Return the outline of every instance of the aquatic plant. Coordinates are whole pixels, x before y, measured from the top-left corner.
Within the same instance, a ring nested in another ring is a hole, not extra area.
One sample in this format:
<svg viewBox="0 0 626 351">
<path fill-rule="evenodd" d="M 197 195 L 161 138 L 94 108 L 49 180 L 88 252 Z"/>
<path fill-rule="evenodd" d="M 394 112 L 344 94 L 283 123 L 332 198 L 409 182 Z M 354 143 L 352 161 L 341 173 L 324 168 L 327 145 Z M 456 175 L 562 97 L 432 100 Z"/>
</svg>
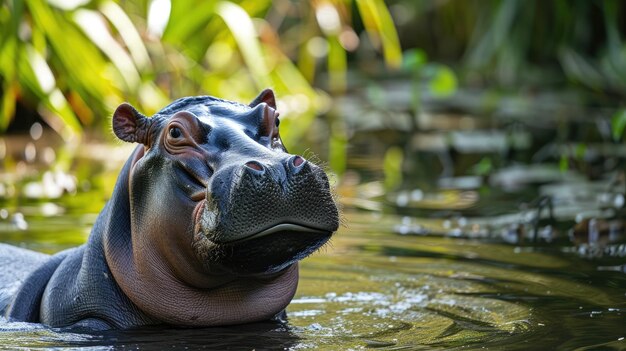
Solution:
<svg viewBox="0 0 626 351">
<path fill-rule="evenodd" d="M 353 24 L 353 7 L 363 21 L 363 29 L 390 67 L 399 67 L 401 54 L 396 32 L 387 8 L 382 0 L 294 2 L 290 1 L 233 1 L 157 0 L 133 2 L 106 0 L 102 1 L 14 0 L 3 2 L 0 8 L 0 26 L 3 34 L 0 38 L 0 130 L 4 130 L 15 116 L 16 104 L 36 112 L 67 141 L 80 136 L 85 126 L 108 126 L 108 115 L 122 101 L 130 101 L 148 114 L 154 113 L 172 99 L 185 95 L 208 94 L 241 101 L 254 98 L 260 89 L 270 86 L 278 92 L 280 110 L 287 116 L 280 127 L 288 130 L 286 142 L 293 144 L 299 139 L 317 114 L 328 107 L 328 98 L 311 84 L 319 75 L 318 67 L 327 67 L 331 92 L 344 91 L 347 71 L 347 52 L 358 48 L 360 37 Z"/>
</svg>

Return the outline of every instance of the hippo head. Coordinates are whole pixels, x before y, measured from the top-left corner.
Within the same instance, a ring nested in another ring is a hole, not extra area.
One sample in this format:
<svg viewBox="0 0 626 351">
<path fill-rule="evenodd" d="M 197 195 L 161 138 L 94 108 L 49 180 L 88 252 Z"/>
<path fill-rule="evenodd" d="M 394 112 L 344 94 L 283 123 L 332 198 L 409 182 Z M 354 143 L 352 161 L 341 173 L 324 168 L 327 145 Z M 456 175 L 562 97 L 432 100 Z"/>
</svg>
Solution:
<svg viewBox="0 0 626 351">
<path fill-rule="evenodd" d="M 181 98 L 148 119 L 129 104 L 121 104 L 113 115 L 113 130 L 121 140 L 143 144 L 136 152 L 129 179 L 130 209 L 134 251 L 147 247 L 167 262 L 172 271 L 191 283 L 201 275 L 254 276 L 278 273 L 313 252 L 325 243 L 338 228 L 338 211 L 332 196 L 327 177 L 319 167 L 300 156 L 289 154 L 282 143 L 279 132 L 280 121 L 273 92 L 269 89 L 262 92 L 251 104 L 247 105 L 206 96 Z M 141 259 L 141 254 L 134 252 L 135 259 Z"/>
</svg>

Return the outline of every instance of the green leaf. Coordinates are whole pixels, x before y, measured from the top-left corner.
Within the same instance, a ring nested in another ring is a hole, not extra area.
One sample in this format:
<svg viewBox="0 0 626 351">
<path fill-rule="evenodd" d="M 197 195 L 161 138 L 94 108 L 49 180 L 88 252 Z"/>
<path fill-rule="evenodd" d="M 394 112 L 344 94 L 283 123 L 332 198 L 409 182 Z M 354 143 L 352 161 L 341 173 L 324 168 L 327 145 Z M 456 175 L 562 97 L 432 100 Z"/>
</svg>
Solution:
<svg viewBox="0 0 626 351">
<path fill-rule="evenodd" d="M 582 160 L 586 154 L 587 146 L 585 143 L 578 143 L 575 148 L 574 153 L 576 159 L 578 160 Z"/>
<path fill-rule="evenodd" d="M 188 38 L 198 31 L 203 27 L 207 25 L 208 21 L 215 16 L 215 9 L 216 3 L 213 1 L 206 1 L 195 5 L 190 1 L 173 1 L 169 21 L 163 35 L 163 40 L 173 43 L 177 43 L 184 45 Z"/>
<path fill-rule="evenodd" d="M 85 9 L 79 9 L 74 14 L 74 20 L 92 42 L 95 45 L 108 57 L 111 63 L 116 67 L 125 83 L 127 90 L 135 91 L 140 83 L 140 76 L 133 61 L 130 56 L 113 37 L 110 32 L 103 17 L 99 12 Z"/>
<path fill-rule="evenodd" d="M 346 81 L 347 61 L 347 56 L 337 37 L 333 36 L 328 38 L 329 49 L 328 54 L 328 60 L 329 80 L 330 90 L 337 93 L 341 93 L 345 91 L 347 83 Z"/>
<path fill-rule="evenodd" d="M 619 111 L 614 114 L 611 120 L 612 134 L 613 140 L 617 142 L 621 140 L 624 133 L 624 129 L 626 128 L 626 109 L 624 109 Z"/>
<path fill-rule="evenodd" d="M 569 160 L 567 156 L 568 155 L 562 155 L 559 161 L 559 170 L 562 172 L 566 172 L 569 168 Z"/>
<path fill-rule="evenodd" d="M 83 100 L 92 104 L 92 108 L 103 113 L 102 107 L 107 100 L 119 100 L 119 89 L 124 87 L 123 80 L 119 75 L 111 74 L 111 63 L 104 58 L 99 50 L 77 27 L 71 19 L 71 14 L 50 8 L 47 3 L 41 0 L 32 0 L 27 3 L 33 21 L 31 29 L 35 32 L 40 32 L 44 34 L 50 46 L 47 54 L 50 58 L 49 63 L 57 79 L 63 79 L 63 83 L 59 86 L 63 91 L 70 90 L 78 91 Z"/>
<path fill-rule="evenodd" d="M 271 85 L 267 77 L 269 73 L 269 69 L 261 48 L 257 33 L 250 17 L 241 7 L 233 3 L 225 1 L 222 1 L 216 4 L 216 13 L 220 15 L 227 25 L 236 41 L 247 67 L 249 68 L 258 88 L 264 88 Z"/>
<path fill-rule="evenodd" d="M 480 176 L 485 176 L 491 173 L 491 172 L 494 168 L 493 162 L 492 162 L 491 158 L 487 157 L 484 157 L 476 164 L 472 167 L 472 173 L 473 173 Z"/>
<path fill-rule="evenodd" d="M 429 89 L 432 94 L 438 97 L 444 97 L 449 96 L 455 93 L 457 88 L 457 80 L 455 75 L 453 71 L 447 66 L 439 65 L 435 72 L 434 77 L 430 80 L 429 85 Z"/>
<path fill-rule="evenodd" d="M 5 130 L 14 115 L 17 95 L 15 87 L 10 84 L 11 82 L 7 81 L 2 88 L 3 95 L 0 104 L 0 132 Z"/>
<path fill-rule="evenodd" d="M 100 4 L 99 8 L 102 13 L 115 27 L 117 31 L 126 45 L 136 65 L 139 69 L 143 69 L 147 67 L 151 64 L 148 52 L 144 44 L 138 31 L 133 24 L 131 20 L 121 7 L 113 1 L 105 1 Z"/>
<path fill-rule="evenodd" d="M 416 72 L 420 70 L 427 61 L 427 55 L 423 50 L 419 49 L 411 49 L 404 52 L 402 66 L 404 70 L 412 72 Z"/>
<path fill-rule="evenodd" d="M 392 190 L 398 187 L 402 182 L 402 167 L 404 156 L 403 150 L 398 147 L 392 147 L 387 150 L 385 154 L 383 163 L 384 181 L 385 188 L 388 190 Z"/>
<path fill-rule="evenodd" d="M 329 143 L 329 161 L 331 169 L 338 175 L 343 175 L 346 169 L 347 161 L 347 157 L 348 137 L 346 133 L 345 127 L 342 122 L 336 121 L 331 126 L 332 131 Z"/>
<path fill-rule="evenodd" d="M 383 0 L 355 0 L 364 25 L 370 37 L 375 41 L 380 41 L 383 51 L 383 55 L 385 59 L 385 63 L 392 68 L 400 68 L 402 63 L 402 53 L 397 33 L 391 16 Z"/>
<path fill-rule="evenodd" d="M 82 127 L 77 117 L 72 110 L 69 104 L 59 89 L 57 88 L 54 80 L 48 80 L 55 77 L 45 77 L 52 74 L 45 60 L 36 51 L 32 46 L 24 46 L 22 52 L 19 68 L 19 74 L 21 78 L 21 83 L 32 93 L 39 99 L 41 106 L 52 113 L 42 115 L 51 127 L 55 129 L 64 140 L 69 141 L 82 133 Z"/>
</svg>

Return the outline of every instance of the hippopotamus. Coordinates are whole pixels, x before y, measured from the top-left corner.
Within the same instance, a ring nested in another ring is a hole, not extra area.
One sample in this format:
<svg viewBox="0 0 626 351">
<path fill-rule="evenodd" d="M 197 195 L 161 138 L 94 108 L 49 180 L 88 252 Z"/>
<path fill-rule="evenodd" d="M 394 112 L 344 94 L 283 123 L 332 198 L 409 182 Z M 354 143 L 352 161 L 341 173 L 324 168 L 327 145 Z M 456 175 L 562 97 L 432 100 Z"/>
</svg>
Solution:
<svg viewBox="0 0 626 351">
<path fill-rule="evenodd" d="M 118 139 L 138 145 L 121 170 L 111 197 L 99 215 L 85 244 L 50 256 L 0 243 L 0 314 L 10 321 L 34 322 L 58 328 L 123 329 L 159 324 L 188 327 L 225 326 L 270 320 L 282 315 L 295 293 L 298 281 L 298 262 L 325 244 L 338 229 L 340 215 L 327 177 L 322 169 L 301 156 L 289 154 L 282 142 L 279 131 L 280 120 L 273 91 L 267 88 L 248 105 L 209 96 L 186 97 L 176 100 L 151 117 L 144 116 L 128 103 L 121 104 L 112 115 L 113 130 Z"/>
</svg>

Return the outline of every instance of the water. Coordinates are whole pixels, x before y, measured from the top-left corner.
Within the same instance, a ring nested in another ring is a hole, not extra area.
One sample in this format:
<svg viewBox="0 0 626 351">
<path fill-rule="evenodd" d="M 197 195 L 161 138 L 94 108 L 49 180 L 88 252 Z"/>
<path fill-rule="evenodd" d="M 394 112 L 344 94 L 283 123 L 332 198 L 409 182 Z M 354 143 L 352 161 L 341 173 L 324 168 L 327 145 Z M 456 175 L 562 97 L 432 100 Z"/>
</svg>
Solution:
<svg viewBox="0 0 626 351">
<path fill-rule="evenodd" d="M 299 349 L 355 350 L 514 349 L 626 350 L 626 239 L 622 217 L 624 180 L 615 172 L 592 180 L 580 170 L 563 171 L 551 164 L 502 166 L 486 177 L 457 170 L 439 178 L 434 186 L 425 186 L 416 167 L 404 173 L 402 190 L 387 191 L 383 182 L 385 157 L 382 146 L 372 145 L 367 153 L 350 152 L 349 169 L 337 188 L 345 222 L 330 244 L 301 263 L 301 277 L 297 294 L 288 308 L 289 322 L 285 325 L 266 323 L 225 328 L 191 329 L 162 328 L 92 333 L 69 333 L 35 324 L 0 322 L 0 349 L 95 349 Z M 87 145 L 84 154 L 110 155 L 106 162 L 78 155 L 71 173 L 26 173 L 29 167 L 17 165 L 13 174 L 24 174 L 17 183 L 3 178 L 0 184 L 0 241 L 49 253 L 82 244 L 114 184 L 115 177 L 128 150 L 99 145 Z M 472 164 L 461 156 L 454 165 Z M 365 139 L 369 144 L 377 142 L 369 136 Z M 355 136 L 354 145 L 359 146 L 359 136 Z M 446 173 L 445 166 L 436 171 Z M 45 194 L 43 188 L 54 190 Z"/>
<path fill-rule="evenodd" d="M 562 252 L 562 248 L 548 247 L 540 249 L 472 239 L 441 236 L 394 235 L 394 226 L 400 218 L 348 211 L 346 215 L 347 227 L 342 228 L 330 245 L 302 262 L 299 290 L 288 309 L 289 323 L 285 326 L 268 323 L 239 327 L 192 330 L 153 328 L 137 331 L 111 332 L 92 334 L 63 333 L 37 325 L 20 323 L 0 323 L 0 349 L 82 348 L 87 349 L 127 348 L 184 349 L 188 348 L 277 349 L 354 349 L 377 348 L 390 350 L 477 348 L 502 349 L 571 349 L 594 346 L 600 349 L 624 349 L 626 333 L 626 274 L 615 270 L 603 269 L 603 259 L 589 261 L 575 252 Z M 36 238 L 31 238 L 31 246 L 44 245 Z M 76 219 L 60 217 L 70 223 Z"/>
</svg>

